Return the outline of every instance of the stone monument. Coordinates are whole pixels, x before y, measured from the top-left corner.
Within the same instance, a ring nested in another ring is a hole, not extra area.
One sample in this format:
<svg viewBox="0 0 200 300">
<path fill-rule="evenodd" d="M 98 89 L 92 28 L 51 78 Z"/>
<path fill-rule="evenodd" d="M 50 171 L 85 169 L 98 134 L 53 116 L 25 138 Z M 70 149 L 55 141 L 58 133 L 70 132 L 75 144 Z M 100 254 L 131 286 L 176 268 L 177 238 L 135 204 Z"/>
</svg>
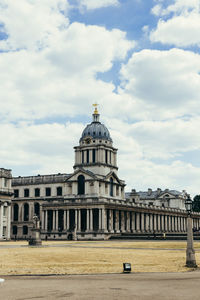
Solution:
<svg viewBox="0 0 200 300">
<path fill-rule="evenodd" d="M 40 233 L 41 235 L 40 228 L 40 221 L 37 215 L 34 215 L 33 218 L 33 228 L 31 229 L 32 233 L 32 235 L 29 241 L 29 245 L 32 246 L 41 246 L 42 244 L 41 238 Z"/>
</svg>

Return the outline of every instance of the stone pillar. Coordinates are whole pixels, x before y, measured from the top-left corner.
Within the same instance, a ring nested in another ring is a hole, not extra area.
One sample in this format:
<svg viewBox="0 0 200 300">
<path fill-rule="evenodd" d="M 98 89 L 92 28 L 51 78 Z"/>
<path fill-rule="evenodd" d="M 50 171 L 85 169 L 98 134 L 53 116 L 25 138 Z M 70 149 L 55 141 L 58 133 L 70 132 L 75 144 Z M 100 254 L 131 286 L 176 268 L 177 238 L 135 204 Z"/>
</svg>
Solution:
<svg viewBox="0 0 200 300">
<path fill-rule="evenodd" d="M 99 209 L 99 230 L 102 230 L 102 209 Z"/>
<path fill-rule="evenodd" d="M 75 209 L 75 230 L 77 230 L 78 222 L 78 211 L 79 210 Z"/>
<path fill-rule="evenodd" d="M 64 228 L 63 226 L 64 231 L 66 231 L 66 210 L 64 210 L 64 222 L 63 220 L 64 224 Z"/>
<path fill-rule="evenodd" d="M 136 231 L 135 224 L 135 212 L 132 212 L 131 224 L 132 232 L 135 232 Z"/>
<path fill-rule="evenodd" d="M 193 225 L 192 224 L 192 220 L 191 216 L 188 216 L 187 221 L 187 242 L 186 259 L 186 266 L 189 267 L 197 267 L 196 263 L 194 247 L 193 246 L 193 234 L 192 229 Z"/>
<path fill-rule="evenodd" d="M 102 229 L 103 231 L 107 231 L 107 225 L 106 214 L 106 210 L 104 209 L 102 209 L 102 215 L 101 213 L 102 217 Z"/>
<path fill-rule="evenodd" d="M 142 211 L 141 216 L 141 229 L 140 227 L 141 232 L 144 232 L 144 214 Z"/>
<path fill-rule="evenodd" d="M 125 231 L 130 232 L 131 231 L 130 226 L 130 213 L 131 212 L 127 211 L 127 230 Z"/>
<path fill-rule="evenodd" d="M 93 231 L 93 209 L 90 209 L 90 231 Z"/>
<path fill-rule="evenodd" d="M 42 230 L 45 230 L 45 211 L 42 211 Z"/>
<path fill-rule="evenodd" d="M 87 209 L 87 218 L 86 231 L 89 231 L 90 229 L 90 211 L 91 210 Z"/>
<path fill-rule="evenodd" d="M 56 212 L 57 211 L 53 210 L 53 231 L 57 230 L 56 229 Z"/>
<path fill-rule="evenodd" d="M 48 212 L 46 209 L 45 214 L 45 231 L 49 230 L 48 229 Z"/>
<path fill-rule="evenodd" d="M 121 211 L 121 232 L 124 232 L 125 231 L 124 224 L 124 211 Z"/>
<path fill-rule="evenodd" d="M 160 231 L 160 214 L 158 214 L 157 217 L 157 229 L 159 233 Z"/>
<path fill-rule="evenodd" d="M 76 209 L 77 213 L 77 219 L 76 217 L 77 221 L 76 225 L 77 231 L 80 231 L 80 209 Z"/>
<path fill-rule="evenodd" d="M 146 224 L 145 228 L 145 231 L 148 232 L 150 232 L 150 217 L 148 213 L 146 215 L 146 221 L 145 226 Z"/>
<path fill-rule="evenodd" d="M 136 227 L 138 233 L 139 232 L 141 231 L 140 224 L 140 214 L 138 211 L 136 214 L 136 225 L 137 229 Z"/>
<path fill-rule="evenodd" d="M 115 229 L 116 233 L 119 233 L 119 212 L 117 209 L 115 212 Z"/>
<path fill-rule="evenodd" d="M 58 210 L 56 210 L 56 231 L 58 231 Z"/>
<path fill-rule="evenodd" d="M 113 210 L 111 209 L 109 209 L 109 228 L 112 233 L 113 231 Z"/>
<path fill-rule="evenodd" d="M 12 204 L 8 205 L 7 212 L 7 239 L 10 239 L 11 223 L 11 205 Z"/>
<path fill-rule="evenodd" d="M 152 232 L 153 232 L 153 216 L 151 212 L 149 215 L 149 231 Z"/>
<path fill-rule="evenodd" d="M 65 229 L 69 230 L 69 210 L 66 211 L 67 224 L 67 228 Z"/>
</svg>

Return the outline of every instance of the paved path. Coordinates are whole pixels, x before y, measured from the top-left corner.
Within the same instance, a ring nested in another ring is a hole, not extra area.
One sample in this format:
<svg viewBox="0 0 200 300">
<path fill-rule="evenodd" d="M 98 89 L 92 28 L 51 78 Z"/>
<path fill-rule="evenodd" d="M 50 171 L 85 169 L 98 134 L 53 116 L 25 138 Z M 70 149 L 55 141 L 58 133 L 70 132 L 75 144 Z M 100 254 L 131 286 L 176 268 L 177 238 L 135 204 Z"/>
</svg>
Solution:
<svg viewBox="0 0 200 300">
<path fill-rule="evenodd" d="M 103 275 L 79 275 L 43 277 L 39 276 L 29 277 L 25 276 L 21 277 L 3 277 L 6 281 L 0 284 L 0 299 L 5 300 L 20 300 L 47 299 L 51 300 L 60 299 L 73 299 L 81 300 L 85 299 L 90 300 L 98 299 L 109 300 L 117 299 L 152 300 L 191 300 L 200 300 L 200 274 L 199 270 L 194 272 L 180 273 L 142 273 Z"/>
</svg>

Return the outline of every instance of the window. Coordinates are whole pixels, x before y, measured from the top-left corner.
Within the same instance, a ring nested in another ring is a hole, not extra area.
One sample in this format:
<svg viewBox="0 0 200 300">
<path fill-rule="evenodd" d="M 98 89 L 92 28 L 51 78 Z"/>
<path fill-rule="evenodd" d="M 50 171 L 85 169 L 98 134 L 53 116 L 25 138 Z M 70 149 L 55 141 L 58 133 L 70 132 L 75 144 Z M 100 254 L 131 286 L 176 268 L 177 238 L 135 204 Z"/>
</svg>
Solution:
<svg viewBox="0 0 200 300">
<path fill-rule="evenodd" d="M 34 206 L 34 214 L 36 214 L 39 218 L 40 216 L 40 204 L 39 203 L 35 203 Z"/>
<path fill-rule="evenodd" d="M 27 226 L 23 226 L 23 235 L 27 235 L 28 233 L 28 227 Z"/>
<path fill-rule="evenodd" d="M 24 221 L 28 221 L 29 219 L 29 207 L 28 203 L 25 203 L 24 206 Z"/>
<path fill-rule="evenodd" d="M 105 162 L 108 163 L 108 150 L 105 150 Z"/>
<path fill-rule="evenodd" d="M 18 214 L 19 208 L 18 204 L 14 204 L 14 221 L 18 221 Z"/>
<path fill-rule="evenodd" d="M 92 151 L 92 155 L 93 163 L 97 162 L 96 161 L 96 152 L 94 148 Z"/>
<path fill-rule="evenodd" d="M 35 190 L 35 197 L 40 197 L 40 190 L 41 189 L 37 188 Z"/>
<path fill-rule="evenodd" d="M 20 190 L 16 189 L 14 191 L 14 198 L 18 198 L 19 196 L 19 191 Z"/>
<path fill-rule="evenodd" d="M 12 231 L 13 235 L 17 235 L 18 230 L 17 226 L 13 226 Z"/>
<path fill-rule="evenodd" d="M 29 189 L 24 189 L 24 197 L 29 197 Z"/>
<path fill-rule="evenodd" d="M 79 175 L 78 178 L 78 195 L 82 195 L 85 194 L 85 177 L 83 175 Z"/>
<path fill-rule="evenodd" d="M 46 196 L 51 196 L 51 188 L 47 187 L 46 190 Z"/>
<path fill-rule="evenodd" d="M 57 187 L 57 196 L 62 196 L 62 187 Z"/>
<path fill-rule="evenodd" d="M 87 154 L 87 163 L 89 163 L 89 150 L 86 150 Z"/>
<path fill-rule="evenodd" d="M 111 176 L 110 181 L 110 196 L 113 196 L 113 178 Z"/>
</svg>

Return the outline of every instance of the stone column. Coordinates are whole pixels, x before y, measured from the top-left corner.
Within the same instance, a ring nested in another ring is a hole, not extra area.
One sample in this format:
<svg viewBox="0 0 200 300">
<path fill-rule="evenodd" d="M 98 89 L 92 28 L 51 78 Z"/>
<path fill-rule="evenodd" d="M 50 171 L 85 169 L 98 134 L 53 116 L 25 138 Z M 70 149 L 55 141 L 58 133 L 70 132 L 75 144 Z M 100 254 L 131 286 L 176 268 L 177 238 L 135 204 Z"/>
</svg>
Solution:
<svg viewBox="0 0 200 300">
<path fill-rule="evenodd" d="M 192 220 L 191 216 L 188 216 L 187 221 L 187 242 L 186 259 L 186 266 L 189 267 L 197 267 L 196 263 L 194 247 L 193 246 L 193 234 L 192 229 L 193 225 L 192 224 Z"/>
<path fill-rule="evenodd" d="M 152 232 L 153 232 L 153 216 L 151 212 L 149 215 L 149 231 Z"/>
<path fill-rule="evenodd" d="M 145 226 L 146 224 L 145 229 L 146 232 L 150 232 L 150 217 L 148 213 L 146 215 L 146 223 Z"/>
<path fill-rule="evenodd" d="M 88 232 L 90 229 L 90 211 L 91 210 L 87 209 L 87 218 L 86 231 Z"/>
<path fill-rule="evenodd" d="M 56 231 L 58 231 L 58 210 L 56 210 Z"/>
<path fill-rule="evenodd" d="M 101 213 L 102 217 L 102 229 L 103 231 L 107 231 L 107 227 L 106 223 L 107 225 L 106 214 L 106 210 L 104 209 L 102 209 L 102 215 Z"/>
<path fill-rule="evenodd" d="M 56 229 L 56 212 L 57 211 L 53 210 L 53 231 L 57 230 Z"/>
<path fill-rule="evenodd" d="M 10 231 L 11 227 L 11 204 L 9 205 L 8 206 L 7 211 L 8 209 L 7 216 L 7 239 L 10 239 L 10 233 L 11 229 Z"/>
<path fill-rule="evenodd" d="M 45 214 L 45 231 L 49 230 L 48 229 L 48 212 L 46 209 Z"/>
<path fill-rule="evenodd" d="M 67 228 L 65 229 L 69 230 L 69 210 L 66 211 L 67 223 Z"/>
<path fill-rule="evenodd" d="M 64 210 L 64 231 L 66 231 L 66 210 Z"/>
<path fill-rule="evenodd" d="M 90 209 L 90 231 L 93 231 L 93 209 Z"/>
<path fill-rule="evenodd" d="M 132 212 L 132 217 L 131 222 L 132 226 L 131 224 L 132 232 L 134 232 L 136 231 L 135 224 L 135 212 Z"/>
<path fill-rule="evenodd" d="M 168 217 L 169 216 L 165 215 L 165 231 L 168 232 Z"/>
<path fill-rule="evenodd" d="M 76 225 L 77 231 L 81 231 L 81 225 L 80 221 L 81 217 L 81 213 L 80 209 L 77 209 L 77 221 Z"/>
<path fill-rule="evenodd" d="M 115 212 L 115 229 L 116 233 L 119 233 L 119 212 L 117 209 Z"/>
<path fill-rule="evenodd" d="M 142 211 L 141 216 L 141 232 L 144 232 L 144 214 Z"/>
<path fill-rule="evenodd" d="M 130 232 L 131 231 L 130 228 L 130 213 L 131 212 L 127 211 L 127 230 L 125 231 Z"/>
<path fill-rule="evenodd" d="M 125 231 L 124 224 L 124 211 L 121 211 L 121 232 L 124 232 Z"/>
<path fill-rule="evenodd" d="M 136 214 L 136 225 L 137 229 L 136 227 L 137 231 L 137 232 L 141 232 L 140 223 L 140 214 L 138 211 Z"/>
<path fill-rule="evenodd" d="M 160 233 L 161 229 L 161 216 L 162 215 L 158 214 L 158 230 Z"/>
<path fill-rule="evenodd" d="M 45 211 L 42 211 L 42 230 L 45 230 Z"/>
<path fill-rule="evenodd" d="M 75 230 L 77 230 L 78 222 L 78 212 L 76 208 L 75 210 Z"/>
<path fill-rule="evenodd" d="M 99 230 L 102 230 L 102 209 L 99 209 Z"/>
<path fill-rule="evenodd" d="M 113 231 L 113 211 L 111 208 L 109 211 L 109 228 L 112 233 Z"/>
</svg>

